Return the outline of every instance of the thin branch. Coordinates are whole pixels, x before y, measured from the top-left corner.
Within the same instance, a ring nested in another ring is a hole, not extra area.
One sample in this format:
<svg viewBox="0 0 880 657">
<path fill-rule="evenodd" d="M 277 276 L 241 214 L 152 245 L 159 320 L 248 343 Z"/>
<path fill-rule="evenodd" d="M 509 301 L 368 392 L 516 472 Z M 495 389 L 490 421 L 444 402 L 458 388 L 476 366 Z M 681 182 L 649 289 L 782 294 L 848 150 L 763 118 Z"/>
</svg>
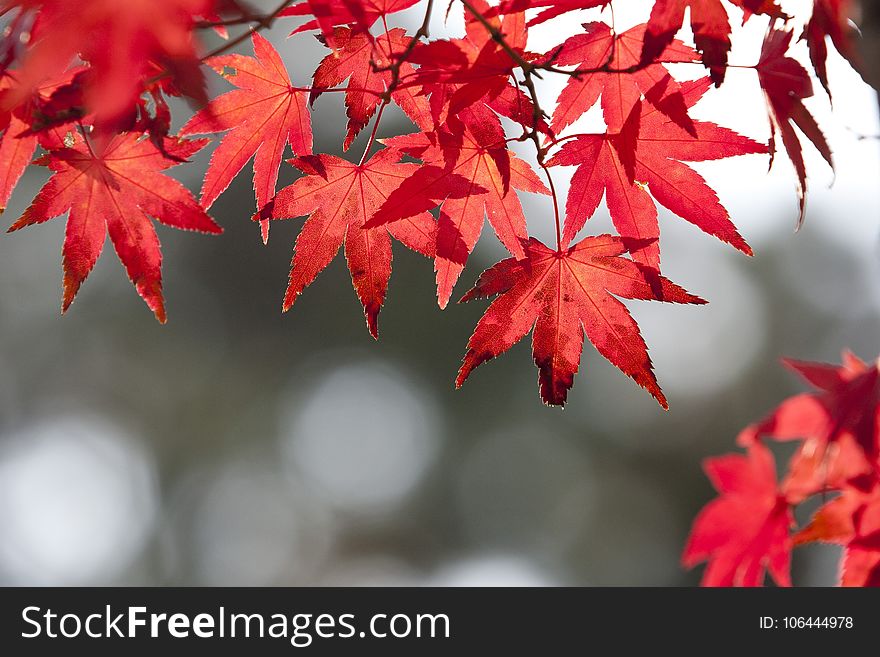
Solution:
<svg viewBox="0 0 880 657">
<path fill-rule="evenodd" d="M 391 52 L 389 44 L 389 56 L 392 61 L 387 67 L 378 67 L 373 63 L 373 71 L 390 71 L 392 75 L 391 79 L 388 84 L 383 98 L 387 101 L 391 99 L 391 94 L 397 89 L 401 78 L 400 71 L 401 67 L 408 59 L 417 45 L 421 38 L 429 38 L 429 25 L 433 9 L 434 0 L 428 0 L 427 3 L 422 23 L 412 37 L 404 50 L 399 54 Z"/>
<path fill-rule="evenodd" d="M 311 92 L 324 93 L 331 93 L 335 92 L 339 93 L 348 92 L 352 92 L 363 93 L 373 95 L 381 99 L 385 96 L 385 92 L 367 88 L 351 87 L 311 87 L 291 86 L 289 90 L 300 92 L 313 93 Z"/>
<path fill-rule="evenodd" d="M 294 0 L 285 0 L 270 13 L 259 17 L 253 17 L 252 20 L 257 24 L 234 39 L 227 42 L 200 58 L 202 63 L 211 58 L 219 55 L 232 49 L 245 41 L 255 33 L 261 30 L 270 28 L 281 12 L 291 4 Z M 165 70 L 146 80 L 144 84 L 146 88 L 170 75 L 170 70 Z"/>
<path fill-rule="evenodd" d="M 246 13 L 234 18 L 217 20 L 213 21 L 204 20 L 195 22 L 195 29 L 209 29 L 219 27 L 229 27 L 241 25 L 254 22 L 259 23 L 265 22 L 270 16 L 269 14 L 254 14 Z"/>
<path fill-rule="evenodd" d="M 526 87 L 533 106 L 533 125 L 530 129 L 526 129 L 520 140 L 532 140 L 536 147 L 538 164 L 543 167 L 546 152 L 542 144 L 537 127 L 544 119 L 546 115 L 540 105 L 539 97 L 533 79 L 540 76 L 537 71 L 538 67 L 525 59 L 508 44 L 503 34 L 478 11 L 469 0 L 459 0 L 466 9 L 487 31 L 495 42 L 503 49 L 522 72 L 524 78 L 521 83 Z"/>
<path fill-rule="evenodd" d="M 460 0 L 469 13 L 488 31 L 494 41 L 503 49 L 522 72 L 523 76 L 522 84 L 526 87 L 533 106 L 533 125 L 525 130 L 519 141 L 531 140 L 535 144 L 537 161 L 547 178 L 553 203 L 556 237 L 557 252 L 561 252 L 562 236 L 558 197 L 552 176 L 549 169 L 545 163 L 547 149 L 543 144 L 538 128 L 546 115 L 541 107 L 538 93 L 534 81 L 534 77 L 541 78 L 538 71 L 540 67 L 528 61 L 508 44 L 502 33 L 493 25 L 471 4 L 470 0 Z"/>
<path fill-rule="evenodd" d="M 508 44 L 502 32 L 488 21 L 472 4 L 469 0 L 460 0 L 469 13 L 488 31 L 490 35 L 499 45 L 524 72 L 529 71 L 536 77 L 541 78 L 540 72 L 544 71 L 577 78 L 583 75 L 598 73 L 616 73 L 625 74 L 638 72 L 654 62 L 640 62 L 635 65 L 620 69 L 611 68 L 614 54 L 612 50 L 607 61 L 599 67 L 568 70 L 555 67 L 552 63 L 560 54 L 561 46 L 544 62 L 537 64 L 527 61 Z"/>
<path fill-rule="evenodd" d="M 460 0 L 463 5 L 474 18 L 485 28 L 492 38 L 524 72 L 528 71 L 534 73 L 537 67 L 526 60 L 509 45 L 501 32 L 493 25 L 477 10 L 469 0 Z"/>
<path fill-rule="evenodd" d="M 247 16 L 242 16 L 237 18 L 212 21 L 203 20 L 194 22 L 194 29 L 211 29 L 219 27 L 231 27 L 246 24 L 255 21 L 259 22 L 258 18 Z"/>
<path fill-rule="evenodd" d="M 256 17 L 252 19 L 258 23 L 234 39 L 231 40 L 202 57 L 202 61 L 214 57 L 234 48 L 248 39 L 255 33 L 264 29 L 269 29 L 282 11 L 292 4 L 293 0 L 284 0 L 271 12 L 261 17 Z"/>
</svg>

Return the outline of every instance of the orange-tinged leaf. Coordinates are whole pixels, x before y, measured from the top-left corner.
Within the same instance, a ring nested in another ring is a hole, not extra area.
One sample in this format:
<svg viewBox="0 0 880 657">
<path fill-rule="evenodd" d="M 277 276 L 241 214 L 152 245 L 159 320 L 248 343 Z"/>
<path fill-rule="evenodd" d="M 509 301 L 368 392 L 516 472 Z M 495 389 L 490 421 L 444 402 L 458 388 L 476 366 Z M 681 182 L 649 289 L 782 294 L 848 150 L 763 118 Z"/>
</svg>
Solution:
<svg viewBox="0 0 880 657">
<path fill-rule="evenodd" d="M 162 290 L 160 245 L 150 218 L 174 228 L 219 234 L 223 230 L 208 216 L 184 186 L 161 172 L 179 163 L 166 158 L 152 142 L 135 134 L 124 134 L 111 140 L 100 156 L 93 153 L 87 141 L 54 151 L 39 160 L 53 171 L 53 175 L 40 191 L 30 206 L 9 230 L 13 231 L 69 213 L 63 249 L 64 288 L 62 311 L 66 311 L 99 257 L 107 234 L 137 291 L 161 323 L 166 319 Z M 168 139 L 164 150 L 183 161 L 205 146 L 206 140 L 176 142 Z"/>
<path fill-rule="evenodd" d="M 569 244 L 593 214 L 604 196 L 616 229 L 624 237 L 642 241 L 643 246 L 633 252 L 633 257 L 649 267 L 660 268 L 659 227 L 656 208 L 651 197 L 680 217 L 747 254 L 751 254 L 751 249 L 739 233 L 715 193 L 702 177 L 685 163 L 712 160 L 741 155 L 767 152 L 766 146 L 713 123 L 693 121 L 689 130 L 651 104 L 639 103 L 619 134 L 581 135 L 565 143 L 549 162 L 550 165 L 573 165 L 578 167 L 573 176 L 566 205 L 563 245 Z M 682 98 L 689 108 L 696 103 L 708 87 L 708 80 L 685 83 L 681 87 Z"/>
<path fill-rule="evenodd" d="M 354 287 L 363 307 L 368 329 L 374 338 L 378 338 L 378 315 L 384 302 L 391 273 L 391 235 L 417 252 L 432 257 L 436 237 L 436 222 L 428 212 L 416 213 L 393 225 L 370 228 L 365 227 L 366 221 L 386 199 L 390 192 L 415 173 L 418 165 L 397 162 L 396 152 L 384 149 L 362 164 L 355 164 L 331 155 L 305 156 L 291 160 L 291 164 L 302 170 L 306 175 L 280 191 L 263 212 L 275 220 L 308 215 L 296 242 L 282 310 L 288 311 L 303 292 L 332 260 L 343 245 Z"/>
<path fill-rule="evenodd" d="M 564 405 L 579 367 L 584 334 L 603 356 L 652 394 L 665 409 L 668 403 L 657 382 L 644 340 L 635 321 L 618 298 L 650 300 L 695 304 L 706 303 L 649 269 L 621 256 L 628 250 L 621 238 L 605 235 L 587 238 L 561 252 L 554 251 L 532 237 L 525 245 L 526 256 L 523 260 L 509 259 L 500 262 L 482 274 L 474 287 L 461 301 L 497 296 L 479 322 L 470 340 L 456 383 L 460 387 L 475 368 L 507 351 L 533 329 L 533 356 L 538 369 L 541 398 L 548 405 Z"/>
<path fill-rule="evenodd" d="M 795 544 L 801 545 L 816 541 L 843 545 L 845 549 L 841 567 L 840 582 L 842 586 L 869 587 L 880 586 L 880 481 L 875 480 L 866 487 L 847 486 L 840 496 L 824 504 L 805 527 L 794 536 Z"/>
<path fill-rule="evenodd" d="M 357 32 L 342 26 L 334 31 L 334 52 L 324 58 L 318 66 L 313 78 L 314 91 L 310 94 L 310 105 L 322 94 L 322 89 L 334 87 L 349 79 L 345 100 L 348 118 L 348 130 L 342 148 L 347 151 L 356 136 L 367 124 L 381 102 L 381 95 L 392 81 L 392 73 L 389 69 L 393 56 L 404 51 L 410 39 L 403 29 L 395 28 L 378 37 L 372 37 L 369 33 Z M 418 88 L 408 85 L 393 91 L 391 97 L 421 130 L 430 130 L 433 124 L 427 99 L 418 93 Z M 400 67 L 400 77 L 413 76 L 414 68 L 405 61 Z"/>
<path fill-rule="evenodd" d="M 585 32 L 569 38 L 544 59 L 556 66 L 573 66 L 588 72 L 570 77 L 559 96 L 551 127 L 555 133 L 559 133 L 586 112 L 601 98 L 603 114 L 609 132 L 620 132 L 635 106 L 641 101 L 643 95 L 650 102 L 659 102 L 661 110 L 683 127 L 690 129 L 692 125 L 680 87 L 662 64 L 666 63 L 695 61 L 696 53 L 681 42 L 673 41 L 648 65 L 640 66 L 640 58 L 646 25 L 639 25 L 619 35 L 614 34 L 606 23 L 584 24 Z"/>
<path fill-rule="evenodd" d="M 390 195 L 369 221 L 370 226 L 393 223 L 414 213 L 430 209 L 441 203 L 435 260 L 438 302 L 441 308 L 447 305 L 455 284 L 478 240 L 487 217 L 501 243 L 517 258 L 525 257 L 522 242 L 527 236 L 526 220 L 516 190 L 546 194 L 550 193 L 528 164 L 508 151 L 501 128 L 491 121 L 470 121 L 471 129 L 450 119 L 449 126 L 457 132 L 441 131 L 430 134 L 418 133 L 389 139 L 384 142 L 391 148 L 423 160 L 426 165 Z"/>
<path fill-rule="evenodd" d="M 192 117 L 180 131 L 182 136 L 228 131 L 214 152 L 201 190 L 201 204 L 209 209 L 250 159 L 254 157 L 253 180 L 257 209 L 263 208 L 275 194 L 278 174 L 286 147 L 289 143 L 295 155 L 306 155 L 312 152 L 311 118 L 306 105 L 306 92 L 295 89 L 292 85 L 283 62 L 275 49 L 264 37 L 255 32 L 252 36 L 255 58 L 235 54 L 218 56 L 207 62 L 214 70 L 238 88 L 219 97 Z M 264 242 L 268 235 L 268 222 L 262 224 Z"/>
</svg>

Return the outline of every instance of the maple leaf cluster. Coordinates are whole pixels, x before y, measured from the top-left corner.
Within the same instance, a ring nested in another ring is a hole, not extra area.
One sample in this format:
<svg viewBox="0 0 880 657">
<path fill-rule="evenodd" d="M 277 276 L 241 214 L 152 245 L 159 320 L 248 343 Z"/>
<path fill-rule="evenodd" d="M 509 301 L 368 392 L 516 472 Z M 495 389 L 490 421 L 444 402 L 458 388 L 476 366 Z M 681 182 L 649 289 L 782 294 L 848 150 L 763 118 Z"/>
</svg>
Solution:
<svg viewBox="0 0 880 657">
<path fill-rule="evenodd" d="M 748 451 L 706 460 L 705 470 L 720 496 L 708 504 L 696 519 L 682 559 L 686 567 L 709 561 L 703 575 L 704 586 L 762 585 L 767 571 L 779 586 L 791 586 L 791 549 L 817 541 L 844 546 L 839 577 L 842 586 L 880 586 L 880 360 L 868 365 L 849 352 L 844 352 L 842 366 L 788 360 L 784 362 L 815 390 L 788 398 L 764 419 L 744 429 L 736 441 Z M 767 442 L 796 441 L 797 447 L 780 482 L 773 454 Z M 796 528 L 794 508 L 815 498 L 824 502 L 805 526 Z"/>
<path fill-rule="evenodd" d="M 151 220 L 185 230 L 219 234 L 221 229 L 207 213 L 251 161 L 256 223 L 265 242 L 271 221 L 305 217 L 295 244 L 283 309 L 288 310 L 342 249 L 371 335 L 378 337 L 378 316 L 388 293 L 394 239 L 433 261 L 438 305 L 446 307 L 486 224 L 511 255 L 487 270 L 461 299 L 494 298 L 470 339 L 456 383 L 459 387 L 477 366 L 500 355 L 531 332 L 541 397 L 547 404 L 563 405 L 577 373 L 585 336 L 601 354 L 667 406 L 638 326 L 621 299 L 694 304 L 706 303 L 662 276 L 658 205 L 747 255 L 752 251 L 708 182 L 690 164 L 736 156 L 775 153 L 777 138 L 795 166 L 802 221 L 807 180 L 799 132 L 832 164 L 831 150 L 803 101 L 814 93 L 810 73 L 790 52 L 795 32 L 775 0 L 644 0 L 645 22 L 618 32 L 607 0 L 457 0 L 448 11 L 465 19 L 463 36 L 431 39 L 428 31 L 434 0 L 423 0 L 424 22 L 414 33 L 388 23 L 419 0 L 294 0 L 259 9 L 239 0 L 0 0 L 6 26 L 0 46 L 0 206 L 4 206 L 29 163 L 50 168 L 52 176 L 10 231 L 68 215 L 63 248 L 63 310 L 67 310 L 100 255 L 107 234 L 133 285 L 157 318 L 164 323 L 160 246 Z M 692 115 L 693 107 L 726 77 L 733 19 L 766 21 L 766 38 L 753 77 L 766 96 L 771 135 L 769 145 Z M 816 0 L 801 35 L 818 79 L 827 91 L 828 42 L 859 69 L 846 0 Z M 309 80 L 292 81 L 280 52 L 259 32 L 277 21 L 291 21 L 291 40 L 315 35 L 328 50 Z M 348 152 L 362 132 L 369 135 L 361 158 L 313 152 L 313 113 L 326 96 L 342 93 L 347 116 L 341 148 Z M 563 15 L 589 19 L 576 34 L 539 53 L 529 49 L 529 28 Z M 198 200 L 163 171 L 185 163 L 219 133 Z M 550 196 L 547 213 L 530 221 L 556 226 L 555 246 L 535 239 L 522 207 L 525 195 Z M 535 81 L 550 74 L 567 78 L 554 111 L 545 112 Z M 384 136 L 379 128 L 387 106 L 398 106 L 414 125 L 410 134 Z M 616 235 L 582 235 L 604 198 Z M 170 97 L 182 97 L 197 109 L 174 135 Z M 572 127 L 597 104 L 605 129 L 594 133 L 574 132 Z M 212 99 L 206 91 L 206 69 L 225 79 L 232 88 Z M 277 182 L 284 160 L 303 175 L 280 191 Z M 567 200 L 557 199 L 553 175 L 572 174 Z M 682 80 L 673 75 L 674 67 L 690 64 L 708 77 Z M 531 142 L 536 149 L 529 159 L 513 153 L 512 144 Z M 226 42 L 206 53 L 205 40 L 213 32 Z M 687 15 L 693 43 L 678 39 Z M 231 51 L 249 43 L 254 56 Z"/>
</svg>

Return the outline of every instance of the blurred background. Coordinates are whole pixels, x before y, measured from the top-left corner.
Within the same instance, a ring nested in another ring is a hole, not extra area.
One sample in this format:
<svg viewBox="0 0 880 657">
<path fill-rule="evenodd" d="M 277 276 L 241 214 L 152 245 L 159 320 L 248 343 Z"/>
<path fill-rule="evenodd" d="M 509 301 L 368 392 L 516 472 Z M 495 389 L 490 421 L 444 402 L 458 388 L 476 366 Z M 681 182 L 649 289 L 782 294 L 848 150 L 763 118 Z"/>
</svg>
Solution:
<svg viewBox="0 0 880 657">
<path fill-rule="evenodd" d="M 217 238 L 159 228 L 169 323 L 160 327 L 133 290 L 109 244 L 68 315 L 60 317 L 62 218 L 0 240 L 0 584 L 261 585 L 684 585 L 698 582 L 699 572 L 683 572 L 678 561 L 692 518 L 713 493 L 700 468 L 702 458 L 734 449 L 735 434 L 802 386 L 778 365 L 780 356 L 836 361 L 844 346 L 871 360 L 880 352 L 880 154 L 877 95 L 833 53 L 830 69 L 834 108 L 819 89 L 810 103 L 836 154 L 837 177 L 807 145 L 811 187 L 806 224 L 797 234 L 794 174 L 782 153 L 769 174 L 767 158 L 755 156 L 698 165 L 757 254 L 749 259 L 661 209 L 665 274 L 712 303 L 695 309 L 627 301 L 640 323 L 672 409 L 667 413 L 588 345 L 565 411 L 541 406 L 528 340 L 476 372 L 460 392 L 452 384 L 469 336 L 486 303 L 436 307 L 431 263 L 395 244 L 394 270 L 376 344 L 369 336 L 341 254 L 285 316 L 280 311 L 293 243 L 302 219 L 274 223 L 268 247 L 248 219 L 254 209 L 249 165 L 211 211 L 227 232 Z M 754 71 L 733 69 L 723 87 L 697 106 L 697 118 L 712 120 L 764 141 L 769 131 Z M 294 83 L 303 85 L 326 50 L 310 35 L 287 40 L 289 21 L 268 34 L 288 63 Z M 316 151 L 338 153 L 346 119 L 339 94 L 325 94 L 315 107 Z M 838 556 L 833 547 L 796 552 L 794 581 L 804 585 L 833 584 Z M 460 293 L 505 252 L 487 229 L 456 291 Z M 47 177 L 44 169 L 29 169 L 6 213 L 8 224 L 18 217 Z M 734 41 L 733 63 L 756 62 L 763 25 L 751 20 Z M 547 198 L 523 198 L 532 233 L 548 240 L 554 231 Z M 534 31 L 530 45 L 535 50 L 579 27 L 571 18 Z M 175 174 L 197 192 L 209 151 Z M 460 15 L 438 13 L 431 35 L 461 34 Z M 380 137 L 412 129 L 397 111 L 383 120 Z M 585 230 L 594 235 L 611 229 L 604 204 Z M 422 8 L 400 14 L 397 23 L 415 30 Z M 541 92 L 552 99 L 562 81 L 547 80 Z M 617 8 L 617 25 L 641 19 Z M 280 185 L 294 180 L 294 169 L 284 164 Z M 359 157 L 366 140 L 362 134 L 348 156 Z M 594 110 L 573 131 L 599 121 Z M 562 194 L 570 170 L 557 172 Z M 191 111 L 177 106 L 177 126 Z M 675 75 L 701 75 L 691 65 Z"/>
</svg>

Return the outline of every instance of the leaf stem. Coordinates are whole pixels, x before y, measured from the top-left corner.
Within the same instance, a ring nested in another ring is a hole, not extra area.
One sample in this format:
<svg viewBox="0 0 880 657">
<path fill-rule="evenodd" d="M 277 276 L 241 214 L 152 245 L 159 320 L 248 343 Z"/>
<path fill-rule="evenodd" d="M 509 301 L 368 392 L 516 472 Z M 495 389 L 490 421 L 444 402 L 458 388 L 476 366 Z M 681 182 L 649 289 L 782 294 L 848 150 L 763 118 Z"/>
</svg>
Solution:
<svg viewBox="0 0 880 657">
<path fill-rule="evenodd" d="M 388 104 L 388 100 L 383 100 L 383 101 L 379 108 L 371 133 L 358 166 L 362 166 L 366 159 L 375 140 L 380 122 L 385 108 Z"/>
<path fill-rule="evenodd" d="M 98 157 L 89 138 L 88 132 L 82 122 L 83 121 L 77 121 L 77 125 L 83 137 L 84 144 L 85 144 L 92 158 L 97 159 Z"/>
<path fill-rule="evenodd" d="M 542 163 L 541 166 L 548 180 L 548 185 L 550 189 L 553 206 L 555 223 L 556 239 L 557 253 L 560 254 L 562 253 L 561 221 L 559 208 L 558 197 L 552 176 L 549 167 L 548 167 Z"/>
</svg>

